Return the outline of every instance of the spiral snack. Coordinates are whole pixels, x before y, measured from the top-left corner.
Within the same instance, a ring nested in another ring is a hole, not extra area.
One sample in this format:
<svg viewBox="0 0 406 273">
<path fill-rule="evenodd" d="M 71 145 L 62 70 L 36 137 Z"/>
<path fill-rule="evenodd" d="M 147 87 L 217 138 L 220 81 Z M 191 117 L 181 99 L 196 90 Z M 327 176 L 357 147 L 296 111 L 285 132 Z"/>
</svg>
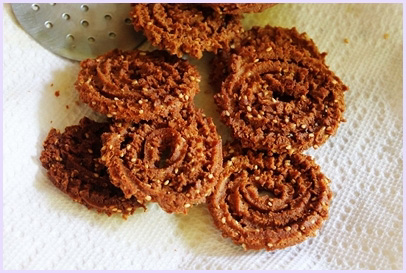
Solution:
<svg viewBox="0 0 406 273">
<path fill-rule="evenodd" d="M 211 83 L 219 89 L 223 80 L 228 76 L 231 71 L 230 64 L 232 54 L 240 55 L 242 49 L 246 49 L 247 47 L 251 47 L 251 53 L 254 55 L 263 51 L 269 50 L 269 47 L 263 47 L 271 42 L 278 48 L 286 48 L 293 47 L 302 52 L 307 56 L 322 60 L 323 62 L 327 53 L 320 53 L 312 38 L 311 40 L 306 33 L 299 33 L 294 27 L 290 29 L 279 27 L 273 27 L 268 25 L 264 27 L 253 27 L 249 30 L 242 33 L 239 36 L 235 37 L 230 45 L 230 50 L 222 50 L 212 59 L 211 64 L 212 69 L 211 76 Z"/>
<path fill-rule="evenodd" d="M 199 90 L 200 75 L 195 67 L 189 64 L 189 62 L 170 55 L 163 51 L 145 52 L 135 50 L 125 52 L 118 50 L 114 50 L 94 59 L 89 59 L 81 62 L 81 70 L 77 81 L 75 85 L 80 95 L 80 99 L 96 111 L 105 114 L 109 117 L 131 121 L 150 120 L 159 117 L 167 117 L 169 113 L 178 111 L 187 104 L 191 103 L 195 95 Z"/>
<path fill-rule="evenodd" d="M 127 199 L 134 195 L 140 202 L 149 201 L 157 202 L 167 213 L 186 213 L 192 205 L 204 202 L 207 196 L 210 195 L 218 179 L 222 166 L 221 140 L 211 119 L 204 117 L 200 110 L 196 110 L 191 106 L 168 118 L 138 123 L 117 123 L 112 126 L 111 133 L 104 133 L 103 138 L 102 159 L 107 167 L 111 178 L 114 184 L 122 189 Z"/>
<path fill-rule="evenodd" d="M 264 4 L 256 3 L 209 3 L 205 4 L 205 5 L 209 6 L 214 9 L 217 13 L 224 14 L 233 14 L 252 13 L 256 13 L 264 11 L 264 10 L 273 6 L 277 4 L 275 3 L 268 3 Z"/>
<path fill-rule="evenodd" d="M 91 120 L 85 117 L 81 120 L 79 125 L 67 127 L 62 134 L 55 129 L 51 129 L 44 143 L 44 149 L 41 155 L 40 160 L 44 168 L 48 170 L 47 174 L 55 186 L 68 195 L 74 200 L 90 208 L 96 209 L 99 212 L 103 212 L 110 216 L 113 213 L 122 213 L 123 217 L 134 213 L 135 209 L 142 206 L 135 198 L 125 199 L 122 191 L 111 184 L 106 168 L 99 161 L 101 145 L 101 134 L 107 131 L 109 127 L 107 123 L 99 123 Z"/>
<path fill-rule="evenodd" d="M 310 236 L 316 236 L 317 230 L 321 228 L 322 224 L 328 217 L 328 209 L 332 194 L 328 186 L 329 181 L 320 171 L 320 167 L 315 164 L 311 157 L 300 154 L 283 154 L 270 156 L 265 153 L 248 150 L 242 150 L 238 145 L 228 145 L 224 150 L 224 168 L 220 178 L 220 182 L 208 200 L 208 207 L 217 228 L 221 230 L 224 237 L 230 237 L 235 244 L 241 245 L 245 249 L 257 249 L 276 250 L 300 243 Z"/>
<path fill-rule="evenodd" d="M 202 56 L 204 51 L 216 52 L 220 49 L 229 48 L 229 41 L 237 34 L 243 30 L 240 20 L 242 16 L 236 15 L 227 15 L 219 14 L 209 7 L 193 4 L 136 4 L 131 14 L 134 26 L 137 31 L 142 31 L 152 45 L 156 46 L 180 57 L 184 54 L 189 54 L 199 60 Z"/>
<path fill-rule="evenodd" d="M 344 101 L 344 92 L 348 89 L 334 73 L 330 71 L 326 65 L 317 59 L 309 57 L 302 51 L 298 51 L 293 47 L 284 49 L 270 43 L 265 45 L 271 49 L 256 54 L 248 53 L 250 48 L 241 49 L 241 56 L 233 55 L 231 67 L 232 71 L 223 84 L 220 93 L 215 95 L 215 101 L 222 111 L 221 117 L 224 122 L 231 127 L 234 137 L 240 140 L 244 148 L 261 149 L 277 153 L 292 153 L 304 150 L 312 146 L 316 148 L 327 140 L 329 136 L 335 134 L 340 122 L 343 121 Z"/>
</svg>

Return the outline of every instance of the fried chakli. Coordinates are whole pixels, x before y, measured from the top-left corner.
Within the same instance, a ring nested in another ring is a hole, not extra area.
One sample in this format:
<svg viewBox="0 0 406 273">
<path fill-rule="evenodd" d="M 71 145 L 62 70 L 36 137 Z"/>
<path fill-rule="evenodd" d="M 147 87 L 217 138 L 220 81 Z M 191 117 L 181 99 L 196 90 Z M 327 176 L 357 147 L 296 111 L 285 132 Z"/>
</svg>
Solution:
<svg viewBox="0 0 406 273">
<path fill-rule="evenodd" d="M 178 111 L 187 104 L 191 103 L 195 94 L 199 92 L 200 76 L 196 68 L 187 61 L 170 55 L 163 51 L 144 52 L 136 50 L 130 51 L 113 50 L 95 59 L 89 59 L 81 62 L 81 68 L 75 87 L 79 91 L 80 99 L 96 111 L 111 117 L 131 121 L 150 120 L 159 117 L 167 117 L 169 113 Z"/>
<path fill-rule="evenodd" d="M 244 148 L 261 149 L 277 153 L 291 153 L 303 151 L 312 146 L 316 149 L 335 133 L 341 121 L 343 121 L 344 103 L 344 93 L 348 88 L 341 81 L 321 60 L 310 57 L 305 52 L 294 47 L 281 48 L 270 42 L 259 46 L 256 54 L 253 54 L 254 47 L 247 47 L 241 50 L 239 55 L 231 56 L 230 74 L 222 84 L 221 92 L 215 95 L 215 102 L 221 110 L 221 118 L 232 130 L 233 136 L 241 142 Z"/>
<path fill-rule="evenodd" d="M 245 249 L 257 249 L 276 250 L 297 244 L 304 241 L 310 236 L 314 236 L 328 217 L 328 209 L 332 194 L 328 184 L 329 180 L 320 172 L 320 167 L 314 163 L 311 157 L 300 154 L 267 155 L 266 153 L 249 150 L 244 150 L 235 144 L 224 147 L 224 168 L 220 178 L 220 182 L 208 200 L 208 207 L 217 228 L 221 230 L 224 237 L 230 237 L 235 244 L 241 245 Z"/>
<path fill-rule="evenodd" d="M 186 213 L 192 205 L 205 202 L 207 196 L 210 195 L 217 181 L 222 165 L 221 139 L 216 131 L 216 127 L 210 118 L 205 118 L 200 110 L 188 107 L 166 120 L 162 119 L 137 123 L 115 123 L 112 127 L 110 132 L 103 135 L 102 159 L 107 167 L 111 178 L 114 184 L 122 189 L 128 199 L 133 195 L 141 202 L 149 201 L 156 202 L 168 213 Z"/>
<path fill-rule="evenodd" d="M 325 52 L 320 53 L 319 50 L 312 39 L 305 33 L 299 33 L 296 28 L 291 28 L 273 27 L 268 25 L 264 27 L 253 27 L 234 38 L 230 45 L 230 50 L 220 50 L 211 61 L 212 70 L 210 79 L 212 84 L 219 91 L 221 84 L 231 71 L 230 64 L 232 54 L 240 55 L 241 51 L 247 47 L 253 47 L 252 54 L 256 54 L 267 48 L 263 48 L 263 45 L 271 42 L 280 48 L 294 47 L 308 56 L 324 61 L 326 54 Z"/>
<path fill-rule="evenodd" d="M 226 15 L 217 13 L 209 7 L 193 4 L 136 4 L 131 14 L 134 26 L 137 31 L 142 31 L 152 45 L 156 46 L 160 49 L 164 49 L 171 53 L 181 58 L 184 54 L 188 54 L 198 59 L 202 57 L 204 51 L 216 52 L 220 49 L 229 48 L 229 41 L 237 34 L 243 30 L 240 20 L 242 16 L 236 15 Z"/>
<path fill-rule="evenodd" d="M 70 126 L 66 128 L 64 134 L 55 129 L 51 129 L 44 143 L 44 149 L 41 154 L 40 160 L 44 168 L 48 170 L 47 174 L 54 185 L 73 199 L 91 209 L 95 209 L 99 212 L 103 212 L 109 215 L 116 213 L 122 213 L 123 217 L 134 213 L 137 208 L 142 206 L 135 198 L 125 199 L 122 191 L 111 183 L 105 167 L 100 162 L 101 134 L 109 130 L 109 123 L 99 123 L 91 120 L 85 117 L 81 120 L 79 125 Z"/>
</svg>

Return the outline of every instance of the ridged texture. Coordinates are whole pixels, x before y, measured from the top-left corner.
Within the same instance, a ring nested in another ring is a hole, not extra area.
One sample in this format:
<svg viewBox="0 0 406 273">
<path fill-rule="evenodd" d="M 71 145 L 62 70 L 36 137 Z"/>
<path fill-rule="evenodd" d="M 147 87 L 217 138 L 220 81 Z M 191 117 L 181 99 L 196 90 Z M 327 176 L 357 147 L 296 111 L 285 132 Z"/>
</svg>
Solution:
<svg viewBox="0 0 406 273">
<path fill-rule="evenodd" d="M 211 8 L 193 4 L 136 4 L 131 14 L 134 26 L 137 31 L 142 31 L 152 45 L 156 46 L 180 57 L 187 54 L 199 59 L 203 56 L 203 51 L 216 52 L 220 49 L 225 49 L 229 47 L 229 42 L 235 35 L 243 30 L 240 21 L 242 17 L 238 15 L 225 15 L 214 12 Z"/>
<path fill-rule="evenodd" d="M 66 128 L 64 133 L 60 133 L 55 129 L 51 129 L 44 143 L 44 149 L 41 154 L 40 160 L 44 168 L 48 169 L 48 175 L 50 179 L 56 187 L 68 195 L 75 201 L 83 204 L 88 207 L 107 214 L 120 213 L 125 217 L 133 213 L 137 208 L 142 206 L 135 198 L 125 199 L 122 191 L 111 183 L 105 167 L 100 161 L 101 138 L 101 134 L 108 131 L 109 124 L 95 122 L 87 118 L 83 118 L 78 125 L 70 126 Z"/>
<path fill-rule="evenodd" d="M 122 189 L 127 198 L 134 196 L 141 202 L 150 201 L 157 202 L 167 213 L 187 213 L 189 207 L 206 201 L 206 196 L 210 195 L 218 179 L 222 166 L 221 140 L 211 119 L 204 117 L 201 111 L 190 107 L 175 114 L 167 120 L 156 120 L 149 122 L 117 124 L 112 125 L 112 132 L 103 134 L 102 160 L 107 167 L 111 178 L 114 184 Z"/>
<path fill-rule="evenodd" d="M 113 50 L 95 59 L 89 59 L 81 62 L 81 69 L 75 85 L 80 94 L 80 99 L 96 111 L 111 117 L 132 121 L 148 120 L 168 116 L 170 112 L 178 111 L 184 106 L 191 103 L 195 95 L 199 90 L 200 75 L 195 67 L 189 64 L 189 62 L 170 55 L 162 51 L 144 52 L 136 50 L 132 51 Z"/>
<path fill-rule="evenodd" d="M 261 249 L 272 250 L 279 249 L 294 245 L 303 241 L 310 236 L 315 236 L 315 232 L 319 229 L 328 216 L 328 208 L 332 194 L 328 185 L 329 181 L 320 171 L 319 167 L 313 161 L 310 156 L 299 154 L 290 155 L 286 154 L 269 156 L 261 152 L 244 151 L 237 145 L 229 145 L 224 152 L 224 169 L 221 175 L 221 182 L 217 185 L 213 194 L 209 200 L 208 206 L 217 228 L 221 230 L 224 237 L 230 237 L 234 243 L 239 244 L 245 249 Z"/>
</svg>

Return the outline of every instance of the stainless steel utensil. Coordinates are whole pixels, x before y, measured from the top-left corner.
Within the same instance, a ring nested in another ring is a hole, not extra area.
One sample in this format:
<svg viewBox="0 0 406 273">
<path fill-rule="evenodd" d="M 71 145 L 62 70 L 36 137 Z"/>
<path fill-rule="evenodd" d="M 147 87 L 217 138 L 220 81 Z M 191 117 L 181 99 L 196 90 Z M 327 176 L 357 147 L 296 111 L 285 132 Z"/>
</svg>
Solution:
<svg viewBox="0 0 406 273">
<path fill-rule="evenodd" d="M 115 48 L 119 48 L 123 50 L 127 50 L 135 48 L 141 44 L 146 40 L 144 36 L 134 31 L 129 14 L 131 8 L 131 4 L 67 4 L 61 3 L 21 4 L 17 3 L 12 5 L 13 12 L 24 30 L 28 33 L 39 43 L 45 48 L 53 52 L 58 55 L 75 60 L 82 60 L 88 58 L 93 58 Z"/>
</svg>

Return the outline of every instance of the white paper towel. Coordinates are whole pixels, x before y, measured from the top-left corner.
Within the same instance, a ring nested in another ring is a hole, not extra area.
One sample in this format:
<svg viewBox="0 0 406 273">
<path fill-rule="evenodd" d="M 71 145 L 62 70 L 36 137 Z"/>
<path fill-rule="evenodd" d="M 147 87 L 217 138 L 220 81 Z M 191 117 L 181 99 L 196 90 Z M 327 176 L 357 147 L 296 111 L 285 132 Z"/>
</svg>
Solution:
<svg viewBox="0 0 406 273">
<path fill-rule="evenodd" d="M 316 151 L 308 151 L 332 181 L 332 188 L 335 194 L 328 220 L 317 237 L 293 247 L 271 253 L 263 251 L 244 251 L 227 239 L 223 239 L 214 226 L 204 204 L 193 208 L 187 216 L 167 215 L 154 204 L 149 205 L 146 213 L 140 211 L 125 221 L 119 216 L 108 217 L 90 210 L 72 201 L 52 185 L 38 159 L 43 141 L 52 126 L 60 129 L 77 123 L 84 115 L 97 116 L 85 105 L 76 103 L 78 95 L 73 86 L 78 72 L 78 64 L 54 55 L 40 46 L 18 26 L 9 7 L 6 3 L 4 10 L 3 135 L 4 139 L 3 182 L 3 263 L 5 269 L 401 269 L 403 265 L 402 230 L 402 4 L 280 4 L 259 15 L 250 15 L 245 18 L 245 26 L 270 24 L 287 27 L 296 26 L 300 32 L 306 31 L 315 41 L 321 50 L 328 52 L 327 62 L 350 88 L 346 95 L 347 108 L 345 116 L 348 121 L 339 128 L 337 135 Z M 215 112 L 215 107 L 200 103 L 203 97 L 210 96 L 209 87 L 203 83 L 207 77 L 204 73 L 198 103 L 209 114 Z M 201 72 L 207 71 L 205 58 L 199 66 Z M 59 89 L 60 97 L 54 94 Z"/>
</svg>

